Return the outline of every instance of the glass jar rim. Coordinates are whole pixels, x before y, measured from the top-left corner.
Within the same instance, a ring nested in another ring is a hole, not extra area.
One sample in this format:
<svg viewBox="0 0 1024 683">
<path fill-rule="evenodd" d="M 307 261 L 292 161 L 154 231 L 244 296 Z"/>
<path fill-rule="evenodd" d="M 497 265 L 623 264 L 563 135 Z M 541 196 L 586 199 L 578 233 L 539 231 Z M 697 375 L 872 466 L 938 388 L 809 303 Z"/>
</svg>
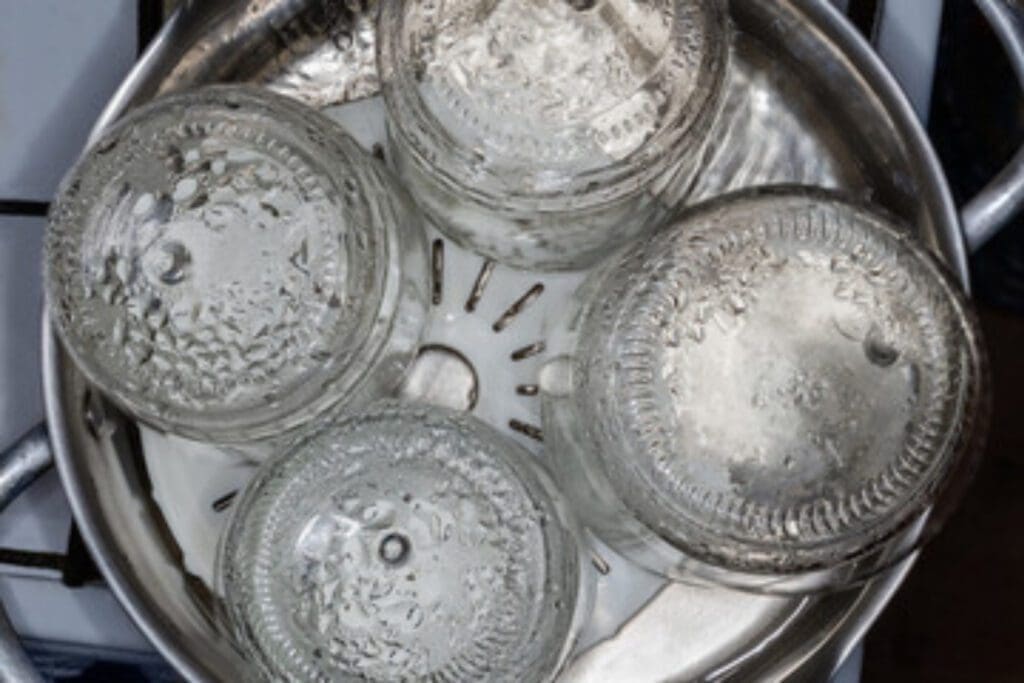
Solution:
<svg viewBox="0 0 1024 683">
<path fill-rule="evenodd" d="M 309 492 L 323 486 L 332 491 L 339 482 L 358 482 L 376 454 L 396 473 L 399 467 L 437 469 L 448 486 L 449 479 L 466 476 L 466 485 L 506 515 L 521 510 L 534 521 L 499 525 L 510 534 L 528 533 L 539 541 L 544 562 L 535 587 L 545 598 L 557 594 L 562 605 L 553 610 L 546 602 L 519 606 L 533 614 L 532 631 L 543 630 L 548 639 L 562 639 L 540 659 L 518 662 L 527 674 L 542 674 L 545 681 L 562 667 L 574 643 L 573 637 L 591 606 L 590 588 L 583 571 L 576 522 L 570 511 L 556 498 L 558 492 L 541 463 L 516 442 L 470 414 L 446 408 L 387 399 L 336 418 L 266 463 L 235 504 L 218 549 L 218 586 L 224 592 L 238 637 L 257 657 L 260 667 L 275 674 L 279 662 L 289 667 L 302 667 L 307 654 L 288 646 L 295 636 L 276 626 L 283 620 L 279 610 L 254 598 L 272 593 L 273 587 L 267 577 L 280 573 L 282 547 L 263 542 L 305 529 L 306 508 L 297 524 L 287 516 L 300 500 L 335 501 L 336 493 L 310 499 Z M 406 533 L 417 527 L 392 521 L 388 514 L 362 518 L 378 542 L 374 559 L 392 571 L 428 554 L 416 546 L 415 535 Z M 411 490 L 398 497 L 403 489 L 396 486 L 394 504 L 414 509 L 430 497 L 424 492 Z M 366 489 L 385 496 L 376 476 L 370 476 Z M 398 448 L 380 435 L 390 429 L 398 429 Z M 523 650 L 538 642 L 536 637 L 521 637 L 518 644 Z M 287 657 L 271 656 L 271 651 L 284 644 L 290 650 Z M 449 533 L 439 528 L 429 532 L 447 541 Z M 468 525 L 477 529 L 478 518 L 470 513 Z M 409 581 L 404 568 L 396 580 Z M 426 449 L 432 454 L 425 461 L 420 459 Z M 463 538 L 456 528 L 451 538 Z M 380 509 L 392 510 L 389 501 Z"/>
<path fill-rule="evenodd" d="M 942 302 L 958 338 L 948 342 L 948 371 L 963 380 L 941 402 L 958 416 L 933 439 L 939 451 L 889 509 L 887 525 L 878 518 L 861 529 L 822 534 L 820 539 L 795 540 L 784 547 L 785 563 L 772 556 L 779 551 L 778 542 L 736 536 L 684 506 L 673 506 L 673 516 L 682 515 L 672 529 L 651 520 L 625 498 L 620 499 L 629 512 L 668 545 L 721 571 L 793 574 L 825 568 L 833 561 L 851 567 L 870 555 L 885 556 L 888 541 L 898 537 L 932 506 L 935 494 L 955 485 L 952 474 L 961 472 L 975 456 L 983 419 L 987 382 L 980 333 L 965 298 L 938 261 L 907 232 L 896 228 L 903 223 L 879 209 L 827 190 L 789 186 L 781 186 L 736 192 L 707 202 L 679 217 L 679 221 L 710 219 L 715 227 L 700 247 L 712 252 L 741 228 L 729 228 L 729 213 L 760 211 L 762 225 L 772 224 L 772 209 L 830 207 L 847 213 L 844 220 L 865 223 L 860 229 L 875 231 L 878 240 L 904 257 L 927 283 L 919 287 Z M 600 392 L 579 383 L 586 383 L 588 362 L 578 360 L 573 393 L 580 397 L 576 411 L 582 410 L 593 420 L 605 420 L 621 429 L 630 427 L 601 415 L 592 396 Z M 877 478 L 863 481 L 849 497 L 888 485 L 875 480 L 883 476 L 902 477 L 911 455 L 906 444 Z M 651 243 L 622 256 L 603 278 L 604 288 L 615 279 L 621 291 L 629 283 L 613 274 L 633 255 L 666 252 L 666 244 L 656 237 Z M 608 353 L 615 331 L 607 339 L 596 332 L 593 304 L 585 315 L 583 339 L 602 339 L 591 351 Z M 625 296 L 603 296 L 612 309 L 628 310 L 615 320 L 617 325 L 637 309 L 639 301 Z M 724 553 L 715 550 L 712 540 L 727 533 L 737 548 Z M 805 236 L 809 241 L 818 238 L 817 228 L 808 222 Z M 741 514 L 747 501 L 737 497 L 736 515 Z M 851 535 L 863 534 L 863 543 L 850 545 Z M 686 239 L 701 237 L 699 229 L 686 231 Z M 644 345 L 634 333 L 629 340 L 638 348 Z M 681 239 L 681 231 L 662 237 Z M 812 517 L 819 509 L 807 507 Z M 668 277 L 654 266 L 659 277 Z M 797 513 L 792 518 L 807 521 Z M 889 558 L 894 562 L 905 554 Z"/>
<path fill-rule="evenodd" d="M 700 154 L 723 97 L 729 60 L 731 30 L 727 14 L 720 0 L 699 0 L 694 6 L 704 17 L 704 49 L 697 69 L 693 91 L 674 118 L 664 121 L 650 138 L 623 158 L 608 165 L 577 174 L 556 189 L 533 192 L 504 186 L 497 171 L 480 168 L 471 174 L 463 171 L 474 167 L 478 159 L 472 151 L 455 142 L 417 94 L 415 73 L 404 55 L 405 2 L 385 2 L 381 9 L 378 54 L 384 100 L 389 112 L 389 129 L 419 166 L 429 171 L 436 182 L 480 204 L 515 210 L 553 212 L 591 210 L 619 201 L 640 191 L 669 171 L 676 161 L 688 155 Z M 445 156 L 453 157 L 452 163 L 438 164 L 436 160 Z M 413 120 L 412 125 L 402 125 L 408 118 Z M 490 183 L 479 183 L 480 177 L 486 178 Z M 486 189 L 485 184 L 501 189 Z"/>
<path fill-rule="evenodd" d="M 312 380 L 324 367 L 291 377 L 274 401 L 264 405 L 220 406 L 215 409 L 174 405 L 127 390 L 117 372 L 80 348 L 79 332 L 65 321 L 58 307 L 69 283 L 56 275 L 50 238 L 44 270 L 47 300 L 54 326 L 68 353 L 89 381 L 109 394 L 112 400 L 145 422 L 184 436 L 238 442 L 267 437 L 293 428 L 290 410 L 280 410 L 288 401 L 315 405 L 318 412 L 328 409 L 335 399 L 361 383 L 374 365 L 362 361 L 353 371 L 337 352 L 343 349 L 347 357 L 371 360 L 381 349 L 368 347 L 373 341 L 372 329 L 381 305 L 393 305 L 398 283 L 387 264 L 396 256 L 396 226 L 389 224 L 382 230 L 369 232 L 372 258 L 353 263 L 346 255 L 347 268 L 362 271 L 376 283 L 372 292 L 359 292 L 360 309 L 346 319 L 352 324 L 344 327 L 345 344 L 332 344 L 332 357 L 326 362 L 335 366 L 324 379 Z M 127 137 L 134 137 L 133 129 L 170 112 L 181 112 L 174 126 L 206 115 L 228 119 L 240 108 L 258 120 L 283 125 L 282 143 L 302 153 L 315 178 L 341 193 L 345 178 L 350 178 L 371 195 L 368 185 L 377 181 L 364 172 L 339 175 L 336 164 L 319 162 L 325 144 L 337 159 L 376 162 L 358 148 L 341 127 L 325 117 L 287 98 L 254 86 L 218 84 L 167 95 L 133 110 L 112 125 L 80 159 L 64 179 L 51 212 L 48 234 L 81 235 L 84 228 L 66 225 L 74 215 L 92 216 L 98 196 L 85 196 L 77 189 L 88 179 L 91 163 Z M 351 229 L 368 230 L 367 226 L 351 225 Z M 321 389 L 331 384 L 331 392 Z"/>
</svg>

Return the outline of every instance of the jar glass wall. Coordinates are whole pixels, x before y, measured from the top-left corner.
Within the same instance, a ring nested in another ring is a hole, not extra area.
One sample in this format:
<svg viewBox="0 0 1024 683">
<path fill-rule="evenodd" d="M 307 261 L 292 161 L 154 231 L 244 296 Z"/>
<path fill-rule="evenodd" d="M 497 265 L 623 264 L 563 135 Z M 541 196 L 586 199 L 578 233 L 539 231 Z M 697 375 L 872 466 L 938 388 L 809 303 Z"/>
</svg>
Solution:
<svg viewBox="0 0 1024 683">
<path fill-rule="evenodd" d="M 411 1 L 383 3 L 379 31 L 379 66 L 388 113 L 390 157 L 418 202 L 441 229 L 462 245 L 514 266 L 541 270 L 581 268 L 592 264 L 613 249 L 652 229 L 664 211 L 659 199 L 667 186 L 688 187 L 702 162 L 707 134 L 720 102 L 729 50 L 729 31 L 723 3 L 716 0 L 534 0 L 530 2 L 462 0 L 444 3 Z"/>
<path fill-rule="evenodd" d="M 304 424 L 337 403 L 360 404 L 396 387 L 417 346 L 426 311 L 427 266 L 424 232 L 407 196 L 388 172 L 329 119 L 290 100 L 249 86 L 215 86 L 167 97 L 132 112 L 106 132 L 66 177 L 54 206 L 47 234 L 45 275 L 50 312 L 62 341 L 87 377 L 143 422 L 187 436 L 226 442 L 243 442 L 279 434 Z"/>
</svg>

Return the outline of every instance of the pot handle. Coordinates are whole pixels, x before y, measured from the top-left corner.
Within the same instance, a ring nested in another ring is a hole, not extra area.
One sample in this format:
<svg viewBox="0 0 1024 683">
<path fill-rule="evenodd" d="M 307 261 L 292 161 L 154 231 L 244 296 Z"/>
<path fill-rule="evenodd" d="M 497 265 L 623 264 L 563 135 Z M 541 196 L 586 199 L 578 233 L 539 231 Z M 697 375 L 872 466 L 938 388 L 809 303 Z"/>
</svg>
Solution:
<svg viewBox="0 0 1024 683">
<path fill-rule="evenodd" d="M 968 250 L 973 253 L 977 251 L 1004 227 L 1024 205 L 1024 145 L 1006 167 L 982 190 L 963 207 L 961 215 Z M 1024 9 L 1013 0 L 975 0 L 976 5 L 988 21 L 1004 49 L 1022 89 L 1024 89 Z"/>
<path fill-rule="evenodd" d="M 54 463 L 46 425 L 42 423 L 33 428 L 8 449 L 0 453 L 0 515 L 11 502 Z M 0 603 L 0 680 L 33 683 L 42 683 L 42 679 L 22 648 L 19 638 Z"/>
</svg>

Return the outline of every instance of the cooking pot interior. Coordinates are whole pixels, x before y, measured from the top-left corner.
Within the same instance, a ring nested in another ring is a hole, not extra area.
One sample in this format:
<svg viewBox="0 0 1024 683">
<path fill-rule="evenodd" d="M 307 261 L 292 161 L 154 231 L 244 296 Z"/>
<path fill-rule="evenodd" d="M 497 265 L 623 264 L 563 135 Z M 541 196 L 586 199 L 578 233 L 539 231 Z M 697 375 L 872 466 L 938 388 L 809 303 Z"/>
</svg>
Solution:
<svg viewBox="0 0 1024 683">
<path fill-rule="evenodd" d="M 185 571 L 181 552 L 154 501 L 136 426 L 88 386 L 47 329 L 43 330 L 48 415 L 59 467 L 76 516 L 101 568 L 138 623 L 182 672 L 192 678 L 210 680 L 241 680 L 248 666 L 219 625 L 217 601 L 202 581 Z M 847 35 L 830 24 L 838 15 L 818 0 L 734 0 L 731 11 L 739 34 L 736 65 L 782 85 L 797 119 L 807 125 L 805 134 L 832 157 L 841 186 L 877 203 L 916 226 L 922 238 L 947 256 L 955 268 L 962 268 L 962 249 L 945 187 L 918 135 L 909 107 L 880 93 L 878 75 L 861 63 L 860 46 L 840 48 Z M 261 59 L 251 57 L 234 65 L 233 79 L 242 80 L 261 67 Z M 251 27 L 245 42 L 274 44 L 271 35 L 257 41 L 259 30 Z M 837 608 L 814 619 L 841 620 L 843 610 Z M 220 21 L 233 21 L 232 12 L 220 14 Z"/>
</svg>

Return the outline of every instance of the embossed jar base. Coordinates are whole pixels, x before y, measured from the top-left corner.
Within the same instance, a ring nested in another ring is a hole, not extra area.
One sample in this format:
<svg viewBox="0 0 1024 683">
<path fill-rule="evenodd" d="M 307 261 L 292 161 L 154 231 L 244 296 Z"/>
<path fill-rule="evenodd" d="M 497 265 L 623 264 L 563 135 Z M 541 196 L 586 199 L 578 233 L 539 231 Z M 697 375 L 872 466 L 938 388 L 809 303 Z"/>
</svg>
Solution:
<svg viewBox="0 0 1024 683">
<path fill-rule="evenodd" d="M 293 451 L 267 463 L 239 501 L 221 553 L 220 572 L 226 603 L 244 649 L 272 680 L 551 680 L 566 658 L 589 604 L 573 522 L 549 479 L 529 453 L 470 416 L 443 409 L 386 403 L 338 420 Z"/>
<path fill-rule="evenodd" d="M 556 460 L 562 481 L 603 539 L 652 569 L 678 578 L 694 574 L 740 586 L 783 591 L 843 585 L 861 579 L 906 555 L 924 536 L 924 526 L 938 515 L 932 507 L 973 453 L 969 450 L 983 384 L 978 335 L 961 295 L 929 256 L 886 217 L 825 192 L 786 188 L 738 194 L 695 208 L 647 244 L 630 251 L 581 288 L 581 309 L 563 332 L 570 353 L 544 370 L 545 430 L 564 459 Z"/>
<path fill-rule="evenodd" d="M 390 174 L 329 119 L 290 100 L 250 86 L 215 86 L 169 96 L 131 112 L 107 131 L 67 176 L 52 211 L 46 246 L 47 295 L 56 330 L 87 377 L 143 421 L 170 432 L 221 442 L 244 442 L 274 436 L 303 425 L 336 403 L 361 404 L 396 386 L 416 350 L 426 313 L 426 243 L 411 201 Z"/>
</svg>

